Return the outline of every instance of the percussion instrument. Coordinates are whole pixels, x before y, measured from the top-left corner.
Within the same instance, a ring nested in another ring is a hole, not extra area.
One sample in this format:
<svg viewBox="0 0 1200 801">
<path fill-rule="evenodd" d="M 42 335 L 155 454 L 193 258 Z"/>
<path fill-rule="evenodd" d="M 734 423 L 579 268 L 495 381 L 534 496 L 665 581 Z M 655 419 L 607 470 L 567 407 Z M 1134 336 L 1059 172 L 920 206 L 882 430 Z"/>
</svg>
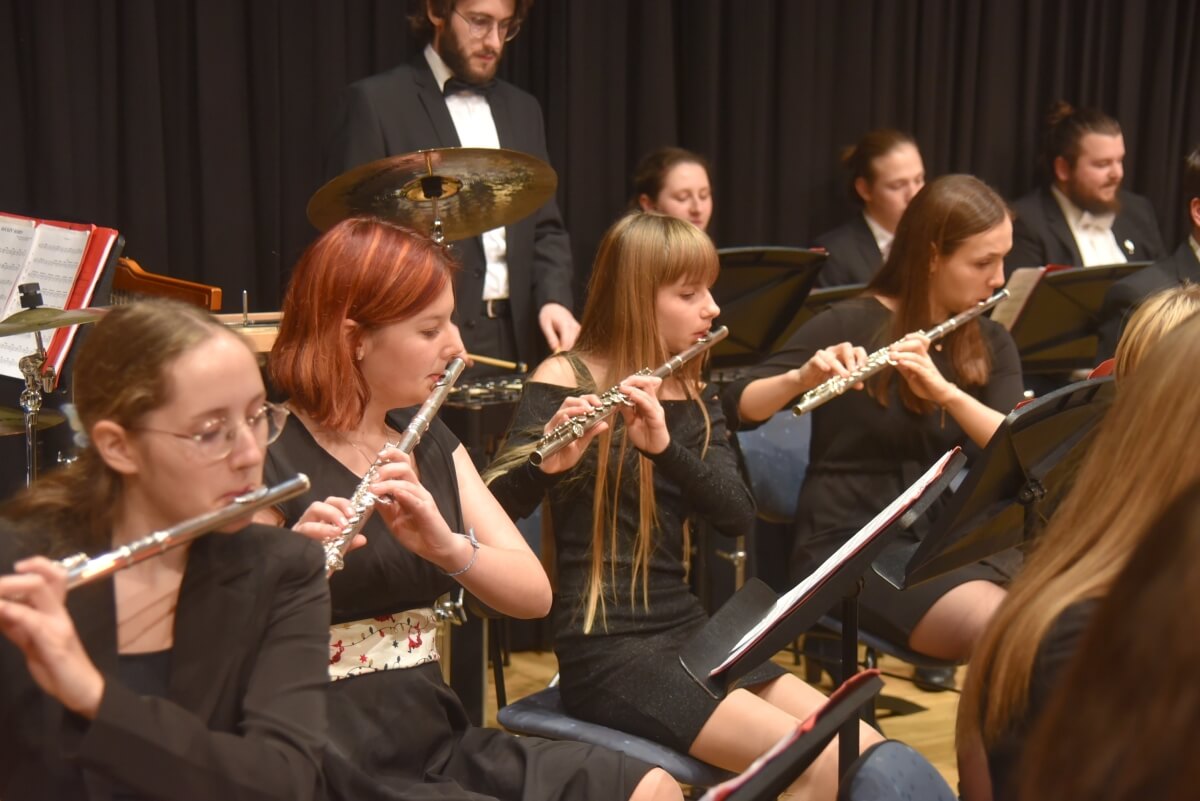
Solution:
<svg viewBox="0 0 1200 801">
<path fill-rule="evenodd" d="M 321 232 L 352 216 L 372 216 L 396 222 L 426 234 L 439 242 L 467 239 L 520 220 L 537 210 L 551 198 L 557 186 L 556 172 L 541 159 L 516 151 L 496 148 L 440 148 L 385 158 L 355 168 L 329 181 L 312 196 L 306 209 L 309 220 Z"/>
</svg>

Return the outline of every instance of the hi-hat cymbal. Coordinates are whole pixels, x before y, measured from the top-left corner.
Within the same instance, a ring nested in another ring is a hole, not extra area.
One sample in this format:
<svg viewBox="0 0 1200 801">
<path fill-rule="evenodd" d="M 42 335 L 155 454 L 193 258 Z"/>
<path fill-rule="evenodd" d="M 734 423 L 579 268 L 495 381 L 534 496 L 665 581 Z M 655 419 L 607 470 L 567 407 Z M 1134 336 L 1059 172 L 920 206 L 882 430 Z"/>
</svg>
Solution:
<svg viewBox="0 0 1200 801">
<path fill-rule="evenodd" d="M 19 435 L 25 433 L 24 414 L 22 410 L 5 407 L 0 407 L 0 436 L 11 435 Z M 56 410 L 44 409 L 38 412 L 37 430 L 41 430 L 49 428 L 62 423 L 65 419 L 63 415 Z"/>
<path fill-rule="evenodd" d="M 443 237 L 449 241 L 465 239 L 520 220 L 537 210 L 553 195 L 558 180 L 555 171 L 539 158 L 513 150 L 484 148 L 443 148 L 384 158 L 353 169 L 323 185 L 310 200 L 306 212 L 311 224 L 323 231 L 351 216 L 375 216 L 399 223 L 436 238 L 433 221 L 440 220 Z"/>
<path fill-rule="evenodd" d="M 107 309 L 92 308 L 69 310 L 62 310 L 49 307 L 38 307 L 17 312 L 0 322 L 0 337 L 53 329 L 80 324 L 94 323 L 105 313 Z"/>
</svg>

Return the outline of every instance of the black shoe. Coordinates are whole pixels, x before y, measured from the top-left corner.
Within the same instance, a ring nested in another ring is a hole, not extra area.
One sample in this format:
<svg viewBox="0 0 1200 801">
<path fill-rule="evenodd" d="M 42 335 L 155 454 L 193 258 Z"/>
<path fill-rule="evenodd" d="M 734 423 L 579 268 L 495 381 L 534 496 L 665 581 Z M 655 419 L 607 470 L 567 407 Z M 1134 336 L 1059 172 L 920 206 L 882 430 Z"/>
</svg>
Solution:
<svg viewBox="0 0 1200 801">
<path fill-rule="evenodd" d="M 956 667 L 939 667 L 935 668 L 927 667 L 915 667 L 913 674 L 913 684 L 919 689 L 930 692 L 939 692 L 957 689 L 956 678 Z"/>
</svg>

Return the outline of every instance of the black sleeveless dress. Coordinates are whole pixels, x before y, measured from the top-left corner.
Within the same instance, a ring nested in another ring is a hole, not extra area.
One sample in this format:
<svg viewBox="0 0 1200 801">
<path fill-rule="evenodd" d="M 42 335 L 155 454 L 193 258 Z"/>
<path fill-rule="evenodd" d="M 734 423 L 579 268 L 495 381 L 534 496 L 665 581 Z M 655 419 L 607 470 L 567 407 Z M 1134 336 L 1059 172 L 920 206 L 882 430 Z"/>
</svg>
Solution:
<svg viewBox="0 0 1200 801">
<path fill-rule="evenodd" d="M 501 731 L 471 726 L 459 699 L 444 682 L 437 662 L 409 668 L 376 671 L 332 682 L 329 687 L 330 743 L 324 764 L 329 798 L 350 801 L 440 798 L 534 800 L 580 798 L 627 798 L 650 767 L 605 749 L 574 743 L 515 737 Z M 377 515 L 363 529 L 369 544 L 348 554 L 345 568 L 330 579 L 334 623 L 362 620 L 430 605 L 458 583 L 399 545 Z M 310 492 L 282 505 L 288 526 L 295 522 L 311 502 L 331 496 L 349 497 L 361 479 L 322 449 L 300 422 L 290 418 L 280 438 L 269 449 L 266 472 L 270 483 L 302 471 L 313 481 Z M 435 419 L 414 454 L 421 479 L 452 530 L 464 531 L 452 454 L 460 443 L 440 421 Z M 387 422 L 398 431 L 406 428 L 413 410 L 390 413 Z"/>
</svg>

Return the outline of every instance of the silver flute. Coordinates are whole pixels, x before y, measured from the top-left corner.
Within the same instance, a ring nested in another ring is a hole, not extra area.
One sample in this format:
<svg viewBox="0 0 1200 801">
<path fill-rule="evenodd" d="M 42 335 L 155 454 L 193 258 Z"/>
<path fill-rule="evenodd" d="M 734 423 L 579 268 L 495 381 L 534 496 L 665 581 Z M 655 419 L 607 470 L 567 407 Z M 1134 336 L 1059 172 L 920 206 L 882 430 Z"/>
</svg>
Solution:
<svg viewBox="0 0 1200 801">
<path fill-rule="evenodd" d="M 262 487 L 237 497 L 228 505 L 184 521 L 170 528 L 154 532 L 109 552 L 93 557 L 80 553 L 63 559 L 58 562 L 67 572 L 67 590 L 91 583 L 187 543 L 226 524 L 245 518 L 257 511 L 302 494 L 310 488 L 310 481 L 305 474 L 298 475 L 273 487 Z"/>
<path fill-rule="evenodd" d="M 793 408 L 794 416 L 800 416 L 806 414 L 845 392 L 854 385 L 872 376 L 895 362 L 890 357 L 890 349 L 899 343 L 893 343 L 871 353 L 864 364 L 852 371 L 846 376 L 834 376 L 805 393 Z M 959 327 L 989 310 L 1009 295 L 1008 289 L 1002 289 L 970 309 L 952 317 L 927 331 L 917 332 L 932 341 L 936 341 Z"/>
<path fill-rule="evenodd" d="M 428 428 L 455 383 L 467 365 L 463 358 L 456 357 L 448 365 L 427 399 L 413 417 L 397 443 L 386 442 L 379 452 L 349 499 L 352 509 L 351 515 L 339 533 L 325 540 L 324 545 L 327 576 L 343 569 L 345 556 L 355 536 L 362 531 L 373 511 L 375 504 L 383 501 L 368 488 L 377 481 L 379 468 L 384 464 L 383 453 L 392 446 L 406 454 L 411 454 Z"/>
<path fill-rule="evenodd" d="M 529 457 L 531 463 L 536 466 L 541 464 L 545 458 L 552 455 L 583 436 L 589 430 L 615 413 L 620 407 L 633 405 L 617 384 L 599 396 L 601 405 L 588 413 L 572 416 L 541 437 Z M 654 370 L 644 369 L 635 374 L 664 378 L 669 377 L 690 360 L 704 353 L 730 333 L 725 325 L 710 331 L 691 346 L 668 360 Z"/>
</svg>

